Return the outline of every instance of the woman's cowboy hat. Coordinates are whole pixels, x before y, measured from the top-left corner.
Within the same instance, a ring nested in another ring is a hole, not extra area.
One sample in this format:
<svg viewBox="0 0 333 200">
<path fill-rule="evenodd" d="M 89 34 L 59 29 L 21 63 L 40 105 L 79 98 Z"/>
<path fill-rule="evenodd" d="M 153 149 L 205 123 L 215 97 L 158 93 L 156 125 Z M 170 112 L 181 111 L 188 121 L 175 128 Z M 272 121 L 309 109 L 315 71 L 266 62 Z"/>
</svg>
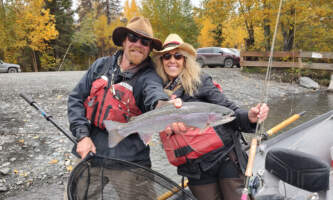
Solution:
<svg viewBox="0 0 333 200">
<path fill-rule="evenodd" d="M 117 27 L 113 32 L 112 38 L 115 45 L 120 46 L 122 46 L 122 43 L 125 39 L 128 33 L 130 32 L 146 38 L 148 38 L 152 40 L 152 47 L 158 50 L 160 50 L 162 46 L 162 42 L 158 39 L 154 38 L 151 24 L 149 20 L 141 16 L 137 16 L 139 17 L 133 17 L 128 23 L 126 27 Z"/>
<path fill-rule="evenodd" d="M 185 43 L 179 35 L 172 33 L 174 34 L 169 34 L 163 44 L 162 48 L 163 49 L 159 51 L 155 51 L 155 53 L 160 54 L 170 51 L 177 48 L 185 51 L 191 55 L 194 55 L 192 56 L 196 57 L 196 51 L 193 47 L 193 46 L 187 43 Z"/>
</svg>

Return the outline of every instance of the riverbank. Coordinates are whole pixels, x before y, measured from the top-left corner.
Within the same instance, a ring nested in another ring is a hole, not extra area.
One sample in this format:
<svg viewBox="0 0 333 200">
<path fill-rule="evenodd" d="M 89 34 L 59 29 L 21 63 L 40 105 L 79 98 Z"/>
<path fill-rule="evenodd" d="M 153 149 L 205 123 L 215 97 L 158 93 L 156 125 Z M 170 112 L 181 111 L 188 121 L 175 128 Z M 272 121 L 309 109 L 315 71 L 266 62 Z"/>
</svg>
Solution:
<svg viewBox="0 0 333 200">
<path fill-rule="evenodd" d="M 70 152 L 72 143 L 57 130 L 53 125 L 48 122 L 32 107 L 27 104 L 18 94 L 23 92 L 30 96 L 49 114 L 53 116 L 54 120 L 68 131 L 67 108 L 67 98 L 69 93 L 83 75 L 83 71 L 77 72 L 48 72 L 34 73 L 0 74 L 0 163 L 0 199 L 7 199 L 12 200 L 22 199 L 26 200 L 31 199 L 62 199 L 63 190 L 73 164 L 74 157 Z M 240 106 L 247 107 L 256 103 L 260 102 L 262 94 L 263 75 L 242 73 L 238 68 L 208 68 L 203 70 L 212 75 L 213 79 L 221 85 L 226 96 Z M 304 93 L 313 91 L 293 84 L 271 81 L 268 90 L 269 100 L 295 94 Z M 175 169 L 168 164 L 163 151 L 158 144 L 158 138 L 154 138 L 155 143 L 152 144 L 152 153 L 153 169 L 170 177 L 174 177 Z"/>
</svg>

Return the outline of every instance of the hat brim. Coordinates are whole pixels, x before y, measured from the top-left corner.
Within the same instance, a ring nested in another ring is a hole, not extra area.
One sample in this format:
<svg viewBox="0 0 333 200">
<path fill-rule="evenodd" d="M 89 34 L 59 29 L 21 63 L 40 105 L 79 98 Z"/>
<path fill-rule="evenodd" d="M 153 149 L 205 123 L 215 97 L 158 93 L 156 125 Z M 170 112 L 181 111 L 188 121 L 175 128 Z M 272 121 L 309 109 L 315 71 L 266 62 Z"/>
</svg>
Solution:
<svg viewBox="0 0 333 200">
<path fill-rule="evenodd" d="M 150 36 L 145 35 L 139 32 L 137 32 L 133 30 L 126 27 L 118 27 L 113 31 L 112 38 L 112 39 L 115 45 L 120 46 L 122 46 L 123 41 L 126 39 L 127 33 L 133 33 L 139 35 L 139 36 L 147 38 L 152 40 L 152 48 L 157 49 L 155 50 L 160 50 L 162 47 L 162 43 L 159 39 L 150 37 Z"/>
<path fill-rule="evenodd" d="M 167 47 L 162 50 L 158 51 L 154 51 L 154 54 L 158 55 L 161 54 L 168 52 L 175 49 L 180 49 L 185 51 L 191 55 L 195 57 L 196 57 L 196 50 L 192 47 L 193 46 L 186 43 L 183 43 L 183 44 Z"/>
</svg>

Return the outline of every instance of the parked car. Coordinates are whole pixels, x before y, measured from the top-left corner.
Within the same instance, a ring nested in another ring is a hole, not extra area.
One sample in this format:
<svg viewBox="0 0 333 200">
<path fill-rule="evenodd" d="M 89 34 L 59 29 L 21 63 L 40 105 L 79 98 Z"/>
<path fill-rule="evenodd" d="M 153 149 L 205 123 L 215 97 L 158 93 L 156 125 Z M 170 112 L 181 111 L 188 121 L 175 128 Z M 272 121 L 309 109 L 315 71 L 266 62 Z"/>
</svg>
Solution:
<svg viewBox="0 0 333 200">
<path fill-rule="evenodd" d="M 220 66 L 231 67 L 235 66 L 240 67 L 240 58 L 239 51 L 236 49 L 229 48 L 213 47 L 204 47 L 206 48 L 201 48 L 197 49 L 197 57 L 196 59 L 199 64 L 203 67 L 207 65 L 208 66 Z"/>
<path fill-rule="evenodd" d="M 0 61 L 0 72 L 11 73 L 21 72 L 21 70 L 20 65 L 16 64 L 8 63 L 6 63 L 1 60 Z"/>
</svg>

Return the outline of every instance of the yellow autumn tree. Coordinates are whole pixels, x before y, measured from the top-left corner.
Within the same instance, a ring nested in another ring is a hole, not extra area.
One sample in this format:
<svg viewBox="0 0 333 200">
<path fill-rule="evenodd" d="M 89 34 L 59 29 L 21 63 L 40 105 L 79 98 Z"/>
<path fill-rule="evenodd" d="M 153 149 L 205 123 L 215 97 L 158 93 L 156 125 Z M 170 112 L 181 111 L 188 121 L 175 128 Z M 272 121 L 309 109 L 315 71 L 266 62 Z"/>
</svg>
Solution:
<svg viewBox="0 0 333 200">
<path fill-rule="evenodd" d="M 45 51 L 48 47 L 47 41 L 55 39 L 59 35 L 55 27 L 55 21 L 54 16 L 49 13 L 49 10 L 44 9 L 44 0 L 22 0 L 20 1 L 16 1 L 16 7 L 15 5 L 17 16 L 15 22 L 15 33 L 16 39 L 15 48 L 21 49 L 27 47 L 31 49 L 32 54 L 34 71 L 36 72 L 38 71 L 36 55 L 36 52 L 41 52 Z"/>
<path fill-rule="evenodd" d="M 203 18 L 205 19 L 196 20 L 196 23 L 201 25 L 202 29 L 201 27 L 200 33 L 198 37 L 198 42 L 200 47 L 209 46 L 215 45 L 214 44 L 214 40 L 212 34 L 212 30 L 216 29 L 215 28 L 215 25 L 210 22 L 212 21 L 207 18 Z"/>
<path fill-rule="evenodd" d="M 238 23 L 237 19 L 233 18 L 231 18 L 231 19 L 225 22 L 223 31 L 224 37 L 225 38 L 221 45 L 223 47 L 235 48 L 239 49 L 243 49 L 245 48 L 244 44 L 244 40 L 247 36 L 247 33 L 244 26 L 239 26 Z"/>
<path fill-rule="evenodd" d="M 126 17 L 128 21 L 129 20 L 133 17 L 135 16 L 139 16 L 140 14 L 140 12 L 135 0 L 131 0 L 131 3 L 129 3 L 129 0 L 126 0 L 124 7 L 124 17 Z"/>
<path fill-rule="evenodd" d="M 95 22 L 94 26 L 94 30 L 96 41 L 97 46 L 99 50 L 99 56 L 105 56 L 110 54 L 112 50 L 112 49 L 116 48 L 112 40 L 112 34 L 115 28 L 119 26 L 123 25 L 120 20 L 119 18 L 114 19 L 110 25 L 107 24 L 107 17 L 104 15 L 100 15 Z"/>
</svg>

